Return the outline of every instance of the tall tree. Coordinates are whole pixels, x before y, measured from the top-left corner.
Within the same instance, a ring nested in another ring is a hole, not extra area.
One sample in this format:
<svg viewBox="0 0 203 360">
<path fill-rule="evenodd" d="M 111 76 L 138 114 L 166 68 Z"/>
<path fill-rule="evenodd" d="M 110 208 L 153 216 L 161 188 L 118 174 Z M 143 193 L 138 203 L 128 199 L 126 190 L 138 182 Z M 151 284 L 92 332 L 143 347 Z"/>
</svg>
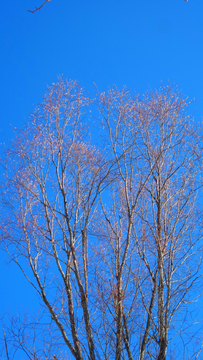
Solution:
<svg viewBox="0 0 203 360">
<path fill-rule="evenodd" d="M 187 317 L 189 307 L 199 283 L 201 259 L 201 229 L 199 221 L 198 197 L 201 188 L 200 177 L 200 131 L 186 114 L 187 101 L 174 90 L 168 87 L 146 94 L 142 99 L 133 97 L 125 90 L 112 89 L 107 93 L 98 94 L 96 102 L 85 96 L 77 83 L 60 80 L 49 88 L 43 103 L 35 112 L 28 127 L 19 132 L 16 139 L 4 156 L 5 178 L 2 184 L 2 219 L 1 226 L 2 244 L 14 262 L 20 267 L 27 279 L 39 295 L 44 306 L 46 319 L 51 318 L 48 328 L 38 319 L 12 320 L 11 326 L 4 324 L 6 351 L 5 356 L 21 343 L 22 350 L 31 358 L 64 359 L 70 357 L 78 360 L 113 359 L 153 359 L 164 360 L 178 348 L 177 343 L 187 327 L 192 325 Z M 97 145 L 89 143 L 91 127 L 87 121 L 89 108 L 96 105 L 100 120 Z M 31 323 L 34 331 L 32 347 L 27 336 Z M 13 336 L 17 333 L 22 335 L 16 343 Z M 28 267 L 23 268 L 22 258 L 26 259 Z"/>
</svg>

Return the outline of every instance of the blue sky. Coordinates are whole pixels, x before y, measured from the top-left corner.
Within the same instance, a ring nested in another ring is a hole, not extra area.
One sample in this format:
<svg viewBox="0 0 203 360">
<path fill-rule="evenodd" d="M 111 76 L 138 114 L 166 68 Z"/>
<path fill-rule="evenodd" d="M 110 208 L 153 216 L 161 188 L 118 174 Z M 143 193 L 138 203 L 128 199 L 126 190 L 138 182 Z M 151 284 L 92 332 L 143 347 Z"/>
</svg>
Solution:
<svg viewBox="0 0 203 360">
<path fill-rule="evenodd" d="M 124 0 L 86 0 L 51 0 L 41 10 L 32 15 L 26 11 L 42 4 L 43 0 L 0 1 L 0 60 L 1 78 L 0 97 L 1 101 L 0 114 L 0 144 L 13 139 L 13 127 L 21 127 L 29 121 L 29 114 L 33 112 L 36 105 L 41 102 L 47 85 L 57 81 L 57 77 L 63 74 L 64 78 L 78 80 L 88 93 L 93 94 L 96 84 L 100 90 L 104 91 L 115 84 L 121 89 L 124 85 L 140 94 L 144 93 L 147 89 L 159 87 L 162 80 L 165 85 L 169 81 L 173 84 L 177 84 L 179 89 L 192 100 L 197 100 L 191 107 L 191 113 L 195 113 L 195 120 L 199 121 L 203 113 L 203 71 L 202 67 L 203 49 L 203 0 L 197 0 Z M 0 256 L 1 292 L 5 295 L 0 297 L 1 314 L 10 309 L 13 314 L 22 305 L 29 310 L 33 308 L 33 303 L 35 299 L 34 291 L 29 287 L 18 269 L 13 265 L 6 265 L 6 257 L 2 252 Z"/>
<path fill-rule="evenodd" d="M 77 79 L 88 92 L 94 91 L 94 82 L 102 91 L 115 84 L 120 88 L 125 85 L 141 94 L 151 87 L 159 87 L 161 79 L 164 83 L 169 81 L 178 85 L 178 88 L 192 99 L 195 97 L 198 114 L 202 114 L 201 110 L 203 94 L 202 80 L 203 32 L 203 0 L 191 0 L 187 2 L 183 0 L 107 0 L 98 1 L 64 0 L 51 0 L 40 11 L 32 14 L 25 11 L 41 4 L 41 0 L 24 0 L 12 1 L 1 1 L 0 8 L 0 29 L 1 37 L 0 41 L 1 89 L 1 136 L 12 137 L 12 129 L 9 124 L 18 127 L 27 122 L 29 117 L 29 113 L 33 111 L 36 104 L 41 101 L 46 89 L 46 85 L 56 81 L 59 74 L 69 79 Z"/>
</svg>

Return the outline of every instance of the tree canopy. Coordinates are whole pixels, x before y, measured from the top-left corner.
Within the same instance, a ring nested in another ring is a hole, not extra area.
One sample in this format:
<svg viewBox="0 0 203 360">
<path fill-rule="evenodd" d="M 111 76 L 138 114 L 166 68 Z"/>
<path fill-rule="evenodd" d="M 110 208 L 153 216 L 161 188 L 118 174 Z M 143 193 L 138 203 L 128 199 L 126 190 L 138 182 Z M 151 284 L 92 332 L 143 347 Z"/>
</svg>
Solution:
<svg viewBox="0 0 203 360">
<path fill-rule="evenodd" d="M 193 327 L 195 322 L 193 302 L 200 295 L 201 283 L 202 233 L 200 200 L 202 183 L 201 177 L 202 139 L 201 125 L 197 126 L 187 112 L 189 103 L 175 88 L 168 86 L 147 93 L 142 97 L 134 96 L 126 90 L 111 89 L 107 92 L 98 93 L 96 99 L 89 98 L 75 81 L 60 81 L 49 87 L 42 104 L 38 106 L 27 127 L 17 132 L 16 138 L 4 154 L 3 165 L 5 169 L 1 189 L 2 220 L 0 225 L 2 246 L 8 253 L 12 261 L 18 265 L 41 299 L 43 314 L 38 318 L 13 319 L 10 327 L 4 323 L 4 347 L 2 358 L 13 358 L 20 345 L 28 359 L 46 359 L 109 360 L 186 359 L 201 356 L 201 330 Z M 27 265 L 22 264 L 21 259 L 26 259 Z"/>
</svg>

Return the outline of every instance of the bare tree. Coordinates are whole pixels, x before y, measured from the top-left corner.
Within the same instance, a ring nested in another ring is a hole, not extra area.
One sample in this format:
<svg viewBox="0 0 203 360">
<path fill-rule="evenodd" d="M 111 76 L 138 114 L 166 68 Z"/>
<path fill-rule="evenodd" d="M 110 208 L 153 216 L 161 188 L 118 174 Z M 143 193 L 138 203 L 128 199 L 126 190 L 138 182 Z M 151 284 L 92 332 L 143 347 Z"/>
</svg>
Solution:
<svg viewBox="0 0 203 360">
<path fill-rule="evenodd" d="M 2 243 L 13 261 L 19 266 L 30 283 L 40 296 L 45 313 L 39 320 L 33 321 L 33 329 L 43 329 L 44 316 L 49 332 L 35 331 L 33 349 L 27 334 L 31 323 L 18 319 L 13 321 L 14 326 L 7 326 L 6 340 L 8 355 L 14 337 L 29 354 L 35 354 L 35 358 L 60 359 L 71 357 L 78 360 L 113 359 L 152 359 L 165 360 L 168 354 L 177 348 L 177 341 L 191 323 L 187 317 L 190 304 L 196 295 L 195 290 L 199 285 L 201 258 L 201 229 L 199 221 L 198 197 L 201 186 L 199 175 L 200 132 L 186 115 L 187 101 L 169 87 L 146 95 L 143 99 L 134 98 L 126 91 L 110 90 L 107 94 L 101 93 L 93 106 L 97 105 L 100 116 L 101 139 L 97 146 L 90 143 L 89 126 L 85 117 L 92 102 L 75 83 L 61 80 L 49 88 L 43 103 L 35 112 L 28 127 L 18 133 L 17 138 L 5 155 L 5 179 L 2 185 Z M 21 258 L 26 258 L 31 273 L 22 267 Z M 17 328 L 19 334 L 23 334 L 23 342 L 15 337 Z"/>
<path fill-rule="evenodd" d="M 115 255 L 115 265 L 116 273 L 114 277 L 117 281 L 117 300 L 121 302 L 119 295 L 119 286 L 121 281 L 118 275 L 122 278 L 122 271 L 126 272 L 128 280 L 124 281 L 126 293 L 121 292 L 124 299 L 128 299 L 127 303 L 122 307 L 123 319 L 123 339 L 129 359 L 133 358 L 129 350 L 129 333 L 132 340 L 136 329 L 129 331 L 127 318 L 131 323 L 133 309 L 139 309 L 139 319 L 134 318 L 134 323 L 139 324 L 140 345 L 136 357 L 141 359 L 150 358 L 165 359 L 168 346 L 172 337 L 178 336 L 179 332 L 183 333 L 183 323 L 179 320 L 180 329 L 173 322 L 181 308 L 185 314 L 190 290 L 197 280 L 201 261 L 197 251 L 200 246 L 199 241 L 201 237 L 199 212 L 197 206 L 197 191 L 201 185 L 198 181 L 199 167 L 199 145 L 198 132 L 185 112 L 187 105 L 186 100 L 169 88 L 162 88 L 162 93 L 151 92 L 147 94 L 142 101 L 138 99 L 131 101 L 128 92 L 110 91 L 108 95 L 100 94 L 100 106 L 103 122 L 108 132 L 107 139 L 111 153 L 115 159 L 118 169 L 118 176 L 112 192 L 112 208 L 110 216 L 109 207 L 102 207 L 104 215 L 104 222 L 108 228 L 106 238 L 111 239 L 112 250 Z M 130 297 L 128 293 L 130 282 L 134 283 L 134 291 Z M 109 263 L 112 270 L 112 254 Z M 184 316 L 184 327 L 188 326 Z M 139 343 L 131 340 L 135 345 Z"/>
</svg>

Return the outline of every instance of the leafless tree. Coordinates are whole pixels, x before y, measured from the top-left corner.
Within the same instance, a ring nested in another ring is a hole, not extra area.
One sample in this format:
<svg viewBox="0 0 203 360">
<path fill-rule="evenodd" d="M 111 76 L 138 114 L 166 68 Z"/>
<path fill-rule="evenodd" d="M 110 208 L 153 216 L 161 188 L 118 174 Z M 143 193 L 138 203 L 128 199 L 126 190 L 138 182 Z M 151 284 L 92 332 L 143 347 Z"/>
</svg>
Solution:
<svg viewBox="0 0 203 360">
<path fill-rule="evenodd" d="M 115 253 L 115 266 L 116 272 L 113 277 L 117 280 L 117 294 L 118 304 L 122 299 L 127 299 L 127 304 L 121 306 L 123 317 L 123 330 L 121 324 L 121 314 L 118 328 L 123 332 L 123 339 L 129 359 L 134 358 L 129 351 L 129 335 L 132 337 L 136 331 L 128 330 L 126 318 L 132 321 L 133 310 L 138 309 L 134 322 L 139 330 L 140 341 L 133 344 L 140 344 L 136 357 L 140 359 L 150 358 L 165 359 L 169 342 L 173 336 L 178 335 L 178 326 L 173 322 L 181 308 L 186 315 L 186 305 L 189 300 L 190 289 L 198 279 L 199 270 L 201 259 L 196 251 L 200 245 L 199 241 L 201 237 L 199 211 L 197 207 L 197 192 L 201 185 L 198 181 L 199 167 L 199 145 L 198 132 L 185 112 L 187 105 L 186 101 L 169 87 L 162 89 L 161 93 L 152 92 L 147 94 L 141 101 L 137 99 L 132 102 L 127 92 L 110 91 L 108 95 L 100 94 L 100 110 L 102 114 L 103 123 L 106 127 L 108 143 L 118 168 L 118 178 L 112 190 L 112 209 L 110 214 L 110 207 L 102 207 L 104 215 L 104 222 L 107 228 L 105 237 L 111 241 L 112 250 L 109 254 Z M 119 289 L 123 271 L 127 273 L 127 278 L 124 282 L 126 293 Z M 130 288 L 129 283 L 134 283 L 134 290 L 131 297 L 128 292 Z M 184 332 L 179 318 L 179 331 Z M 108 264 L 112 270 L 112 254 Z"/>
<path fill-rule="evenodd" d="M 35 331 L 35 359 L 70 358 L 80 359 L 116 359 L 154 359 L 163 360 L 171 358 L 183 333 L 187 335 L 187 328 L 192 325 L 187 316 L 191 302 L 197 295 L 195 288 L 200 287 L 201 241 L 200 212 L 198 206 L 201 186 L 200 171 L 200 131 L 186 114 L 187 101 L 174 90 L 169 87 L 146 94 L 142 99 L 132 96 L 126 91 L 111 90 L 107 93 L 100 93 L 96 101 L 89 99 L 76 83 L 61 80 L 49 88 L 43 103 L 35 112 L 28 127 L 19 132 L 15 141 L 5 155 L 5 179 L 2 185 L 2 221 L 1 225 L 2 241 L 12 260 L 20 267 L 27 279 L 39 295 L 46 312 L 45 317 L 49 332 Z M 16 329 L 24 330 L 21 345 L 32 354 L 27 334 L 31 323 L 18 319 L 13 321 L 14 327 L 7 325 L 7 352 Z M 91 106 L 97 106 L 98 121 L 98 145 L 91 145 L 90 126 L 85 118 Z M 40 321 L 33 321 L 33 329 L 43 329 L 43 316 Z M 21 258 L 26 258 L 31 273 L 22 267 Z M 47 347 L 47 338 L 53 346 Z"/>
</svg>

